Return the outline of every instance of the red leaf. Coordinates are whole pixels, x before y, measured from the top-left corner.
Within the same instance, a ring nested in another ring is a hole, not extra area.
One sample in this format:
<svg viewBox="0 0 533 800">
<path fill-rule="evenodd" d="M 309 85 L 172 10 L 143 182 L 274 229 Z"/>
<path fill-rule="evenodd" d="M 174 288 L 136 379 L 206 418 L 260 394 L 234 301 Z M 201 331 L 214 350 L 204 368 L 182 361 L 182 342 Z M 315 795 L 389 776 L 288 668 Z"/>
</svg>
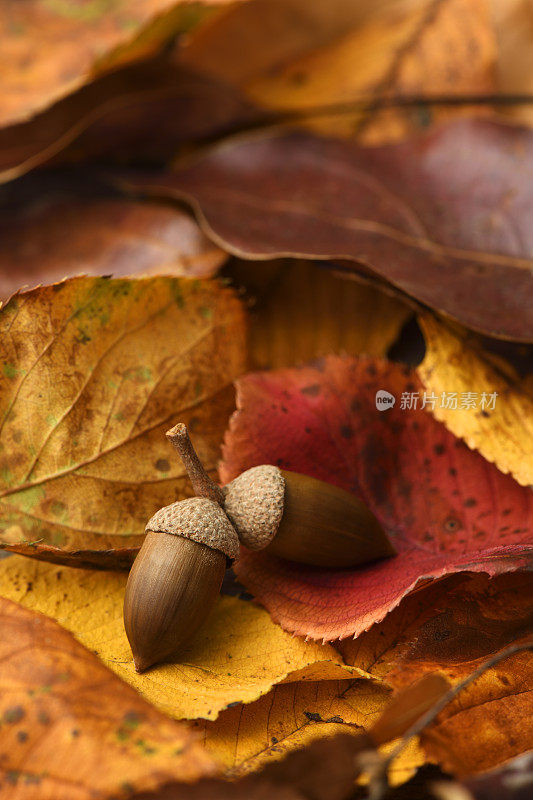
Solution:
<svg viewBox="0 0 533 800">
<path fill-rule="evenodd" d="M 366 147 L 295 131 L 232 139 L 174 173 L 133 176 L 132 184 L 165 196 L 182 197 L 191 203 L 218 244 L 242 257 L 256 259 L 283 255 L 352 260 L 348 270 L 373 274 L 432 307 L 442 310 L 469 327 L 490 334 L 523 341 L 531 341 L 533 302 L 530 217 L 532 176 L 533 133 L 529 130 L 482 120 L 461 120 L 400 144 Z"/>
<path fill-rule="evenodd" d="M 530 492 L 465 446 L 424 410 L 401 410 L 401 392 L 419 390 L 417 378 L 408 368 L 379 360 L 330 357 L 319 366 L 250 374 L 238 381 L 238 408 L 227 431 L 221 477 L 225 483 L 250 466 L 268 462 L 336 484 L 360 496 L 378 517 L 397 548 L 399 555 L 363 568 L 343 571 L 307 567 L 262 554 L 245 552 L 235 569 L 240 579 L 283 627 L 300 635 L 330 640 L 360 633 L 382 618 L 421 582 L 461 571 L 485 572 L 491 575 L 523 568 L 532 563 L 533 498 Z M 396 405 L 386 411 L 376 410 L 375 395 L 382 388 L 396 395 Z"/>
</svg>

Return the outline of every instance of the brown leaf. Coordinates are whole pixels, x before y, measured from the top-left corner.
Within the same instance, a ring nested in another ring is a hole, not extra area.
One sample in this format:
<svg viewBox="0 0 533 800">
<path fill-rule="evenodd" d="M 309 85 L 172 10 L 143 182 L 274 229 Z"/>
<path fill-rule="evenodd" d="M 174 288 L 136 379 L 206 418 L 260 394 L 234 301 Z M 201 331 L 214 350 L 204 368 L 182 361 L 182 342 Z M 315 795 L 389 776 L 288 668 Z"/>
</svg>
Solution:
<svg viewBox="0 0 533 800">
<path fill-rule="evenodd" d="M 129 797 L 133 791 L 150 790 L 172 779 L 188 783 L 216 773 L 215 765 L 186 726 L 168 718 L 156 710 L 132 689 L 121 681 L 54 621 L 0 597 L 0 680 L 2 687 L 0 714 L 2 733 L 0 764 L 0 786 L 4 795 L 12 800 L 51 798 L 55 800 L 93 800 L 110 797 Z"/>
<path fill-rule="evenodd" d="M 366 148 L 346 142 L 319 138 L 302 132 L 276 133 L 230 140 L 173 173 L 140 173 L 129 177 L 132 185 L 161 196 L 183 198 L 192 204 L 207 233 L 233 253 L 250 260 L 284 256 L 347 259 L 362 263 L 385 281 L 475 329 L 504 338 L 526 341 L 533 340 L 533 285 L 529 217 L 533 132 L 482 120 L 461 120 L 405 143 Z"/>
<path fill-rule="evenodd" d="M 22 286 L 32 286 L 82 274 L 123 276 L 155 274 L 179 275 L 189 277 L 210 277 L 226 259 L 225 253 L 211 243 L 202 233 L 193 219 L 177 208 L 127 199 L 111 192 L 91 178 L 86 170 L 66 175 L 59 173 L 37 174 L 3 188 L 0 194 L 0 297 L 6 299 Z"/>
<path fill-rule="evenodd" d="M 139 546 L 147 520 L 157 509 L 191 492 L 189 484 L 163 433 L 175 419 L 186 419 L 195 432 L 204 460 L 211 472 L 217 460 L 222 432 L 234 403 L 232 381 L 245 368 L 243 308 L 233 293 L 214 282 L 159 278 L 137 280 L 92 278 L 76 278 L 12 297 L 0 312 L 1 346 L 0 459 L 2 463 L 0 514 L 2 541 L 12 544 L 35 541 L 69 550 L 105 550 Z"/>
<path fill-rule="evenodd" d="M 188 69 L 175 65 L 164 55 L 139 64 L 135 64 L 99 78 L 58 102 L 29 120 L 0 129 L 0 183 L 10 181 L 47 162 L 57 163 L 102 158 L 123 162 L 132 159 L 161 163 L 175 155 L 180 145 L 214 136 L 256 119 L 258 111 L 237 92 L 214 79 L 197 76 Z"/>
<path fill-rule="evenodd" d="M 125 8 L 121 2 L 72 4 L 61 0 L 44 4 L 36 0 L 17 3 L 1 0 L 0 34 L 4 47 L 3 69 L 0 84 L 2 107 L 0 114 L 0 126 L 24 120 L 91 80 L 98 73 L 153 53 L 163 41 L 184 30 L 191 24 L 186 3 L 175 0 L 139 0 Z M 208 0 L 197 11 L 201 20 L 209 7 L 225 4 L 226 0 Z"/>
<path fill-rule="evenodd" d="M 462 692 L 457 699 L 442 712 L 436 722 L 422 735 L 422 742 L 430 757 L 442 764 L 444 769 L 460 777 L 487 770 L 533 748 L 533 733 L 531 722 L 533 711 L 533 653 L 529 651 L 516 654 L 485 673 L 482 677 Z"/>
<path fill-rule="evenodd" d="M 524 637 L 533 627 L 533 575 L 527 573 L 498 576 L 492 579 L 480 575 L 450 579 L 417 592 L 404 600 L 384 621 L 353 641 L 341 643 L 340 649 L 346 661 L 385 679 L 396 687 L 405 687 L 425 675 L 441 672 L 454 684 L 471 674 L 489 657 L 502 651 L 510 644 Z M 525 652 L 501 662 L 464 690 L 439 716 L 436 724 L 429 728 L 422 737 L 430 757 L 442 764 L 445 769 L 461 776 L 489 769 L 533 746 L 529 721 L 533 708 L 533 654 Z"/>
</svg>

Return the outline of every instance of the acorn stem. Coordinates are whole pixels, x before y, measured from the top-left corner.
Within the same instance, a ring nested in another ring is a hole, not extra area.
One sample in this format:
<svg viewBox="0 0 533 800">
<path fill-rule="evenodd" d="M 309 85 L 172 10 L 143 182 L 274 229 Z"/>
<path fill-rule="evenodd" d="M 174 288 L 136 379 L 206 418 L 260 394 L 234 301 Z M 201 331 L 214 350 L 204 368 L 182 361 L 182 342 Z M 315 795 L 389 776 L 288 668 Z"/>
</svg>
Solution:
<svg viewBox="0 0 533 800">
<path fill-rule="evenodd" d="M 213 482 L 203 466 L 198 456 L 190 439 L 186 425 L 183 423 L 179 423 L 166 433 L 167 437 L 177 450 L 185 467 L 193 488 L 197 496 L 208 498 L 214 501 L 223 507 L 225 496 L 223 490 Z"/>
</svg>

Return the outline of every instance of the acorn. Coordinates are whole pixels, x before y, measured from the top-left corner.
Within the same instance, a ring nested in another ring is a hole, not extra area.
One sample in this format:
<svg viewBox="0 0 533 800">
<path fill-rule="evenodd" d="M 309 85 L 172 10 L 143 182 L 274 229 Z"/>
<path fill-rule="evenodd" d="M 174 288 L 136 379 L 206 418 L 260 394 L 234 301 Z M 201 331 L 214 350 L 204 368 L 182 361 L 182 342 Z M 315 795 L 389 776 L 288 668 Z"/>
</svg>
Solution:
<svg viewBox="0 0 533 800">
<path fill-rule="evenodd" d="M 187 642 L 202 625 L 212 609 L 219 594 L 227 564 L 237 558 L 239 551 L 238 537 L 228 518 L 218 503 L 206 497 L 195 497 L 174 503 L 159 510 L 146 524 L 146 537 L 129 574 L 124 601 L 124 626 L 132 650 L 136 672 L 141 672 L 174 654 Z"/>
<path fill-rule="evenodd" d="M 179 424 L 166 434 L 179 451 L 196 494 L 207 494 L 220 503 L 231 521 L 241 543 L 250 550 L 263 550 L 285 559 L 324 568 L 345 568 L 358 566 L 374 560 L 395 555 L 395 550 L 378 520 L 362 501 L 347 491 L 309 476 L 284 470 L 272 465 L 255 466 L 244 472 L 222 488 L 215 485 L 204 470 L 192 445 L 185 425 Z"/>
</svg>

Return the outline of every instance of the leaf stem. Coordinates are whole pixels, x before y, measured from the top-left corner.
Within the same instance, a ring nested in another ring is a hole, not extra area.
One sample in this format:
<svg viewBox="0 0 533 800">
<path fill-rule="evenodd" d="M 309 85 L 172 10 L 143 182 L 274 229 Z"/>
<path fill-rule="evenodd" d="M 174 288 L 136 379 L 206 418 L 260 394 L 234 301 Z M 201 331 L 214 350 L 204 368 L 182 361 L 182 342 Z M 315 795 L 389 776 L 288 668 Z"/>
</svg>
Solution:
<svg viewBox="0 0 533 800">
<path fill-rule="evenodd" d="M 201 462 L 190 439 L 186 425 L 183 423 L 179 423 L 166 433 L 167 437 L 177 450 L 185 467 L 193 488 L 197 496 L 205 497 L 214 501 L 223 507 L 224 501 L 224 493 L 222 489 L 214 483 L 206 471 Z"/>
</svg>

